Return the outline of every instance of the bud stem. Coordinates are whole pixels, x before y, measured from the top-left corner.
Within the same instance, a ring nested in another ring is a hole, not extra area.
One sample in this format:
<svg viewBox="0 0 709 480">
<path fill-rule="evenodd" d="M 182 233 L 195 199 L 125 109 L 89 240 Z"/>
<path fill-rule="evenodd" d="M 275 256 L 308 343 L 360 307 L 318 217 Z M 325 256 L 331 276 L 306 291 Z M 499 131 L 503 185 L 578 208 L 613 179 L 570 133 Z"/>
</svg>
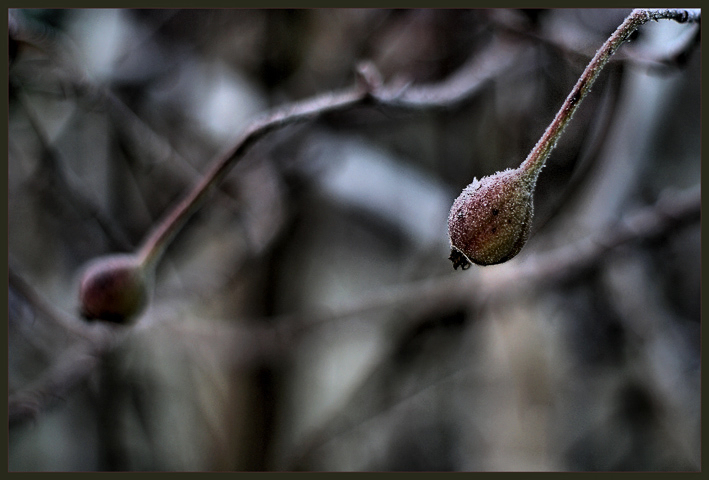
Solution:
<svg viewBox="0 0 709 480">
<path fill-rule="evenodd" d="M 680 23 L 689 22 L 699 22 L 701 18 L 701 10 L 695 9 L 635 9 L 606 41 L 595 54 L 549 126 L 523 163 L 520 168 L 529 172 L 535 180 L 573 115 L 591 88 L 601 71 L 618 48 L 625 41 L 642 25 L 651 20 L 670 19 Z"/>
</svg>

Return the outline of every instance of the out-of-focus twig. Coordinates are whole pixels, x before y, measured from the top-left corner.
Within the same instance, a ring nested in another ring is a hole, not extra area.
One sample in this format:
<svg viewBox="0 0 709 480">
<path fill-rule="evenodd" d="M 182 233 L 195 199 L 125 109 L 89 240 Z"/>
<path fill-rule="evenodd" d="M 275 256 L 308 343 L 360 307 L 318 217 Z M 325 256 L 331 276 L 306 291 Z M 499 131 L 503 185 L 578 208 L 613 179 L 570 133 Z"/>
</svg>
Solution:
<svg viewBox="0 0 709 480">
<path fill-rule="evenodd" d="M 449 108 L 471 98 L 486 82 L 495 78 L 521 60 L 529 49 L 516 43 L 501 39 L 496 39 L 492 44 L 479 54 L 472 57 L 453 74 L 439 83 L 428 85 L 398 87 L 396 84 L 383 88 L 377 88 L 372 94 L 378 103 L 389 108 L 397 108 L 409 110 L 439 108 Z"/>
<path fill-rule="evenodd" d="M 32 309 L 43 316 L 56 325 L 60 326 L 64 330 L 76 336 L 88 341 L 95 341 L 95 336 L 85 323 L 81 322 L 76 318 L 65 313 L 57 309 L 48 302 L 18 273 L 11 260 L 8 269 L 8 278 L 9 286 L 14 289 L 31 305 Z"/>
<path fill-rule="evenodd" d="M 103 355 L 110 347 L 112 343 L 105 340 L 100 342 L 80 345 L 66 351 L 61 358 L 52 365 L 37 381 L 20 391 L 10 393 L 8 399 L 8 420 L 10 426 L 19 425 L 35 418 L 43 411 L 55 402 L 62 399 L 78 384 L 89 376 L 94 370 Z"/>
</svg>

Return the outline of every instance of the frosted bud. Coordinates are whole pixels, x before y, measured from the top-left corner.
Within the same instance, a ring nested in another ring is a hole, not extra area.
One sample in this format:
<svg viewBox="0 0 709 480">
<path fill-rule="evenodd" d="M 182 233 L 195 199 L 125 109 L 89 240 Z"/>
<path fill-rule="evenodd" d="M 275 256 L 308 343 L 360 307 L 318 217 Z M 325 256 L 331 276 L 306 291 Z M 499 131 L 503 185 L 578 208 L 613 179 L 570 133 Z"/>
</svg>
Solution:
<svg viewBox="0 0 709 480">
<path fill-rule="evenodd" d="M 450 259 L 455 269 L 461 267 L 465 270 L 473 263 L 479 265 L 491 265 L 505 262 L 517 255 L 525 244 L 529 236 L 533 214 L 533 193 L 538 172 L 532 172 L 519 168 L 505 170 L 479 180 L 475 179 L 462 192 L 452 205 L 448 220 L 448 230 L 451 247 Z"/>
</svg>

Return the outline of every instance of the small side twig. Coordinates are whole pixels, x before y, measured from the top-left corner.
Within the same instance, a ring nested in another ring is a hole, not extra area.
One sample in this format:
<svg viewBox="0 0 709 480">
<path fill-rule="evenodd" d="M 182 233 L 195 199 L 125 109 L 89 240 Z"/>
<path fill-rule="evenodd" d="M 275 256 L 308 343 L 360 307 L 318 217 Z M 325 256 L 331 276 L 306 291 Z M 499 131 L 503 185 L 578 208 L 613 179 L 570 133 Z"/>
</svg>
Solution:
<svg viewBox="0 0 709 480">
<path fill-rule="evenodd" d="M 39 379 L 33 384 L 19 391 L 10 393 L 8 397 L 8 420 L 10 426 L 15 426 L 36 418 L 38 414 L 56 402 L 61 400 L 78 384 L 91 374 L 100 360 L 104 351 L 109 348 L 109 342 L 104 343 L 84 345 L 70 350 L 58 361 Z"/>
<path fill-rule="evenodd" d="M 635 67 L 643 68 L 660 73 L 665 73 L 684 66 L 686 60 L 695 49 L 699 46 L 700 30 L 696 28 L 696 31 L 687 33 L 685 37 L 670 46 L 667 50 L 654 55 L 651 51 L 643 54 L 630 50 L 616 53 L 610 62 L 620 62 L 629 64 Z M 527 39 L 551 49 L 563 55 L 584 62 L 588 62 L 594 54 L 585 49 L 570 45 L 565 42 L 531 31 L 504 15 L 497 15 L 493 14 L 489 17 L 495 28 L 517 37 Z"/>
</svg>

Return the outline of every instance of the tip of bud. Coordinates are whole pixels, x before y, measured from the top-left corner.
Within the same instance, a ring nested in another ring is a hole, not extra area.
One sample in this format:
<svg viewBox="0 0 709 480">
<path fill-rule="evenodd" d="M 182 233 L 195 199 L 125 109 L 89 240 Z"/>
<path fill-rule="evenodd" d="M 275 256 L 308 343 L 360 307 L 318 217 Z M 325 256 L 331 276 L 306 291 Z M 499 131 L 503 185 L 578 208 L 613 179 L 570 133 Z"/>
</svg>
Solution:
<svg viewBox="0 0 709 480">
<path fill-rule="evenodd" d="M 85 269 L 81 279 L 79 296 L 81 315 L 88 320 L 102 320 L 117 323 L 127 323 L 136 317 L 146 305 L 148 297 L 148 285 L 144 269 L 135 256 L 126 254 L 103 257 L 90 262 Z"/>
<path fill-rule="evenodd" d="M 466 270 L 472 263 L 479 265 L 491 265 L 506 262 L 518 254 L 526 242 L 530 232 L 533 213 L 533 192 L 537 177 L 522 169 L 508 169 L 479 180 L 475 179 L 471 184 L 467 186 L 453 204 L 448 220 L 448 230 L 451 247 L 451 260 L 456 270 L 459 266 Z"/>
</svg>

